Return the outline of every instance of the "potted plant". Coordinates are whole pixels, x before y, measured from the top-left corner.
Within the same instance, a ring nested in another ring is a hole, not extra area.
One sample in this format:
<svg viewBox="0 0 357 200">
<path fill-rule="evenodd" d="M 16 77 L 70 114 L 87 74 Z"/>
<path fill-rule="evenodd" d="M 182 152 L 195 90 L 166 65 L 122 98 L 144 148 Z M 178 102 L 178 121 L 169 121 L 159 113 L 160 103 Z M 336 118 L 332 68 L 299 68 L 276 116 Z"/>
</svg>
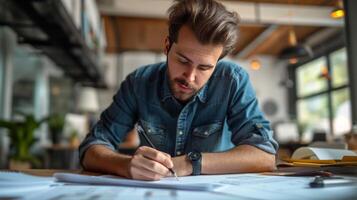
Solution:
<svg viewBox="0 0 357 200">
<path fill-rule="evenodd" d="M 51 139 L 53 144 L 59 144 L 61 139 L 61 136 L 62 134 L 65 121 L 64 115 L 62 114 L 55 114 L 51 116 L 50 115 L 48 123 L 51 135 Z"/>
<path fill-rule="evenodd" d="M 78 148 L 78 147 L 80 144 L 79 135 L 77 130 L 73 129 L 71 132 L 69 140 L 69 143 L 71 147 Z"/>
<path fill-rule="evenodd" d="M 15 121 L 0 120 L 0 126 L 9 130 L 10 145 L 10 169 L 20 169 L 29 168 L 33 165 L 39 165 L 39 160 L 31 154 L 30 150 L 33 145 L 36 141 L 34 136 L 34 132 L 43 122 L 47 120 L 47 118 L 37 121 L 33 115 L 28 115 L 20 113 L 25 119 L 21 121 Z"/>
</svg>

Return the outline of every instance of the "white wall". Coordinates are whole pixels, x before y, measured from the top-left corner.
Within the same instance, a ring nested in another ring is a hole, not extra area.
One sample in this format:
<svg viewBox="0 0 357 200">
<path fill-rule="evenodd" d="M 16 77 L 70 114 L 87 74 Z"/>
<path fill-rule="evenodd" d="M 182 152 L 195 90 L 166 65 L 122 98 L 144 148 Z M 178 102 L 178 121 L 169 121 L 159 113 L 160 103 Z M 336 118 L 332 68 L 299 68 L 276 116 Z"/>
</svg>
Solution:
<svg viewBox="0 0 357 200">
<path fill-rule="evenodd" d="M 127 75 L 136 69 L 142 66 L 159 62 L 164 61 L 165 61 L 166 58 L 164 54 L 160 54 L 151 52 L 146 52 L 142 51 L 144 52 L 126 52 L 119 55 L 119 59 L 120 61 L 119 65 L 122 69 L 121 74 L 121 80 L 124 80 Z"/>
<path fill-rule="evenodd" d="M 100 107 L 100 112 L 109 106 L 112 101 L 112 97 L 117 91 L 121 83 L 126 77 L 130 73 L 136 69 L 140 67 L 145 65 L 154 63 L 164 61 L 166 58 L 164 54 L 155 53 L 151 52 L 144 51 L 142 52 L 126 52 L 119 54 L 106 54 L 103 59 L 104 67 L 104 76 L 109 89 L 103 90 L 98 90 L 99 103 Z"/>
<path fill-rule="evenodd" d="M 117 87 L 118 83 L 118 72 L 119 68 L 118 63 L 118 55 L 116 54 L 105 54 L 102 59 L 103 73 L 104 79 L 109 88 L 113 88 Z"/>
<path fill-rule="evenodd" d="M 260 108 L 262 109 L 264 103 L 268 100 L 274 101 L 277 105 L 278 109 L 276 114 L 272 116 L 267 116 L 265 117 L 273 123 L 282 120 L 288 120 L 288 97 L 287 88 L 281 85 L 280 82 L 286 78 L 287 72 L 286 66 L 284 62 L 277 62 L 273 57 L 267 56 L 260 56 L 258 57 L 254 57 L 259 59 L 261 63 L 261 67 L 259 70 L 255 70 L 251 69 L 250 64 L 250 60 L 239 60 L 232 58 L 227 58 L 235 62 L 245 69 L 248 73 L 251 81 L 256 92 L 256 95 L 259 102 Z"/>
</svg>

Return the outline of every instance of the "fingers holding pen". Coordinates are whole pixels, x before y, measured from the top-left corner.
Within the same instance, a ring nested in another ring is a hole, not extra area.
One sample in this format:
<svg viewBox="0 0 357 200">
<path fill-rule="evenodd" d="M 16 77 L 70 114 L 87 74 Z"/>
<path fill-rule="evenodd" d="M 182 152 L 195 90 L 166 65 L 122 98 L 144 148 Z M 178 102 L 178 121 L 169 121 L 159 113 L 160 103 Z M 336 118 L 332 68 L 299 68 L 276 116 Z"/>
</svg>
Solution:
<svg viewBox="0 0 357 200">
<path fill-rule="evenodd" d="M 138 149 L 139 152 L 137 153 L 141 153 L 141 154 L 149 159 L 153 160 L 160 163 L 166 167 L 167 168 L 171 168 L 173 167 L 173 163 L 170 155 L 166 153 L 160 151 L 150 147 L 144 146 L 143 146 Z"/>
<path fill-rule="evenodd" d="M 143 146 L 136 151 L 134 156 L 132 157 L 131 162 L 129 168 L 132 178 L 136 179 L 147 180 L 158 180 L 170 174 L 169 168 L 173 168 L 173 163 L 170 156 L 168 154 L 164 153 L 152 148 Z"/>
<path fill-rule="evenodd" d="M 137 158 L 133 160 L 134 164 L 142 169 L 143 169 L 154 172 L 163 176 L 164 176 L 169 172 L 168 168 L 163 165 L 162 164 L 158 162 L 147 158 L 142 156 L 143 155 L 136 155 Z"/>
</svg>

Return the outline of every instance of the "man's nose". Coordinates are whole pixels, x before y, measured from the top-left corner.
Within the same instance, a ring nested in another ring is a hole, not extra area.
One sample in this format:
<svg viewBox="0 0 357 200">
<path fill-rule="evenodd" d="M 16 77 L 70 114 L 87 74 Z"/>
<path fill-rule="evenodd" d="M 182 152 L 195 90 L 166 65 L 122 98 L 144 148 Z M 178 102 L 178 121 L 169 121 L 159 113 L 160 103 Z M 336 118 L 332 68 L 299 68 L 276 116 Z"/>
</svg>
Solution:
<svg viewBox="0 0 357 200">
<path fill-rule="evenodd" d="M 187 78 L 189 82 L 194 82 L 196 78 L 196 71 L 194 67 L 191 67 L 187 68 L 184 74 L 186 78 Z"/>
</svg>

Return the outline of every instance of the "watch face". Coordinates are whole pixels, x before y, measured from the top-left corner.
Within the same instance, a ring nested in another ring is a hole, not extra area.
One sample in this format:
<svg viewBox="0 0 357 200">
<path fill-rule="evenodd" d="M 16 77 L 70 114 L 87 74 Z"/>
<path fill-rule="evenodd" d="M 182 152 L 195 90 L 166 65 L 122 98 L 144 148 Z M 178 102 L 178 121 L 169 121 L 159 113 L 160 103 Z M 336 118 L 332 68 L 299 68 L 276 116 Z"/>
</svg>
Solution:
<svg viewBox="0 0 357 200">
<path fill-rule="evenodd" d="M 190 152 L 189 155 L 190 160 L 195 161 L 199 160 L 201 158 L 201 154 L 198 152 Z"/>
</svg>

